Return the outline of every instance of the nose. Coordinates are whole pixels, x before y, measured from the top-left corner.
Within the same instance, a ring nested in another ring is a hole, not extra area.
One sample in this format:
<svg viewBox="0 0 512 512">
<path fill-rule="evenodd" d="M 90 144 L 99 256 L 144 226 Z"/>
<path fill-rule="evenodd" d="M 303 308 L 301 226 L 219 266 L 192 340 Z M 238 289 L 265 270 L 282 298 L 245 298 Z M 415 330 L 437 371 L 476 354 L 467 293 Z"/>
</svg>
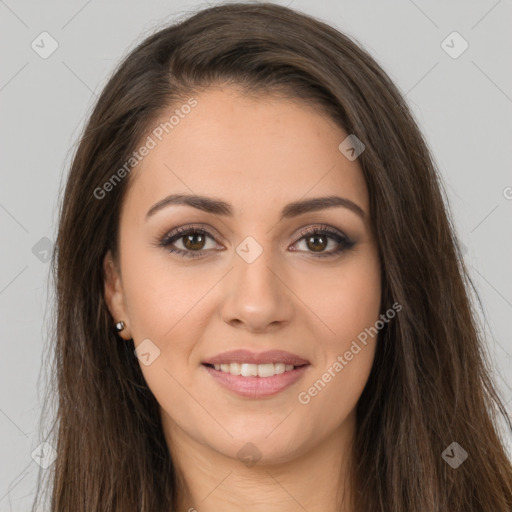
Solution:
<svg viewBox="0 0 512 512">
<path fill-rule="evenodd" d="M 246 329 L 252 332 L 261 332 L 278 329 L 283 327 L 291 322 L 294 310 L 293 303 L 293 295 L 287 283 L 286 271 L 273 258 L 270 250 L 264 249 L 255 260 L 245 259 L 238 254 L 234 255 L 234 266 L 225 279 L 223 285 L 224 299 L 221 308 L 221 314 L 224 321 L 232 326 Z"/>
</svg>

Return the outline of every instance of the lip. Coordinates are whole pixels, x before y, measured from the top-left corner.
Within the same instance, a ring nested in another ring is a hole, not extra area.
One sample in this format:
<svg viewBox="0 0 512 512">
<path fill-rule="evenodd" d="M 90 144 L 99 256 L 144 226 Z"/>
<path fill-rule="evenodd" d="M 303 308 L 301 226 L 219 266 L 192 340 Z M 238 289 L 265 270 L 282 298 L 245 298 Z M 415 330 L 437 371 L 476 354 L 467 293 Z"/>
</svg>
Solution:
<svg viewBox="0 0 512 512">
<path fill-rule="evenodd" d="M 290 364 L 294 366 L 310 365 L 309 361 L 289 352 L 278 350 L 271 350 L 258 353 L 243 349 L 239 349 L 222 353 L 209 358 L 202 362 L 203 365 L 209 364 L 213 365 L 218 364 L 237 363 L 241 364 L 245 363 L 252 364 L 279 363 Z M 265 379 L 271 379 L 274 377 L 268 377 Z M 249 377 L 244 377 L 244 379 L 249 379 Z"/>
<path fill-rule="evenodd" d="M 310 364 L 305 364 L 286 372 L 269 377 L 258 377 L 254 376 L 250 377 L 236 376 L 229 373 L 218 370 L 203 363 L 203 368 L 222 386 L 226 389 L 240 396 L 254 399 L 270 397 L 277 394 L 296 383 L 304 374 L 310 366 Z M 232 360 L 230 362 L 239 362 Z M 266 359 L 267 363 L 270 360 Z"/>
</svg>

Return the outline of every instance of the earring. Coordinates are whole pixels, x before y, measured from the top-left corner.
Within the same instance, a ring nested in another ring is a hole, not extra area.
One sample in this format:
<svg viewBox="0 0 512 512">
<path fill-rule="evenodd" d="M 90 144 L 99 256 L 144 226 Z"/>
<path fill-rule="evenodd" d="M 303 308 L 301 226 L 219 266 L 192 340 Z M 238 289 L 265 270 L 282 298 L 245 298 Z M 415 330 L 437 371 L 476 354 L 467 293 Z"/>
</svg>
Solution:
<svg viewBox="0 0 512 512">
<path fill-rule="evenodd" d="M 116 323 L 115 326 L 116 331 L 118 332 L 122 331 L 125 327 L 125 323 L 124 321 L 120 321 Z"/>
</svg>

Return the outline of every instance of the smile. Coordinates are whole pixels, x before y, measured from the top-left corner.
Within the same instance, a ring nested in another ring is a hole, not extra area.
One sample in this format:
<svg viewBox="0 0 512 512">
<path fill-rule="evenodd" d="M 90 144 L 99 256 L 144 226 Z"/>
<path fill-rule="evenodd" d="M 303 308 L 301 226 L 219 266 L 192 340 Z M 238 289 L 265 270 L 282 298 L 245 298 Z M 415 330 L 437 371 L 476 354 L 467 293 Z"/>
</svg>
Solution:
<svg viewBox="0 0 512 512">
<path fill-rule="evenodd" d="M 239 396 L 256 399 L 270 397 L 277 394 L 296 383 L 304 374 L 310 366 L 310 364 L 305 364 L 300 366 L 286 365 L 282 363 L 253 364 L 243 363 L 231 363 L 218 365 L 203 364 L 202 366 L 215 381 L 225 389 Z"/>
</svg>

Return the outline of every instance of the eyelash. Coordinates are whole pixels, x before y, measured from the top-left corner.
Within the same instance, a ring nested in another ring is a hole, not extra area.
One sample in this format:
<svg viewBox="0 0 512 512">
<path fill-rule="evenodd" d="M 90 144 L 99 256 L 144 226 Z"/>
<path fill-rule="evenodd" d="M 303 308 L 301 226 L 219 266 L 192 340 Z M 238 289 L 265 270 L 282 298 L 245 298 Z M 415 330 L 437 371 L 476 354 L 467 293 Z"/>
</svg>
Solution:
<svg viewBox="0 0 512 512">
<path fill-rule="evenodd" d="M 174 242 L 190 234 L 198 234 L 209 237 L 218 243 L 212 235 L 205 229 L 201 227 L 188 226 L 177 228 L 166 235 L 159 241 L 157 245 L 165 249 L 170 253 L 174 253 L 185 258 L 198 258 L 203 256 L 203 250 L 195 251 L 176 249 L 178 248 L 170 248 Z M 300 237 L 295 244 L 309 236 L 318 235 L 324 235 L 340 244 L 340 248 L 330 252 L 324 253 L 317 253 L 311 252 L 315 257 L 322 258 L 334 257 L 347 250 L 351 249 L 356 244 L 347 237 L 336 230 L 325 225 L 310 227 L 304 230 L 300 233 Z"/>
</svg>

